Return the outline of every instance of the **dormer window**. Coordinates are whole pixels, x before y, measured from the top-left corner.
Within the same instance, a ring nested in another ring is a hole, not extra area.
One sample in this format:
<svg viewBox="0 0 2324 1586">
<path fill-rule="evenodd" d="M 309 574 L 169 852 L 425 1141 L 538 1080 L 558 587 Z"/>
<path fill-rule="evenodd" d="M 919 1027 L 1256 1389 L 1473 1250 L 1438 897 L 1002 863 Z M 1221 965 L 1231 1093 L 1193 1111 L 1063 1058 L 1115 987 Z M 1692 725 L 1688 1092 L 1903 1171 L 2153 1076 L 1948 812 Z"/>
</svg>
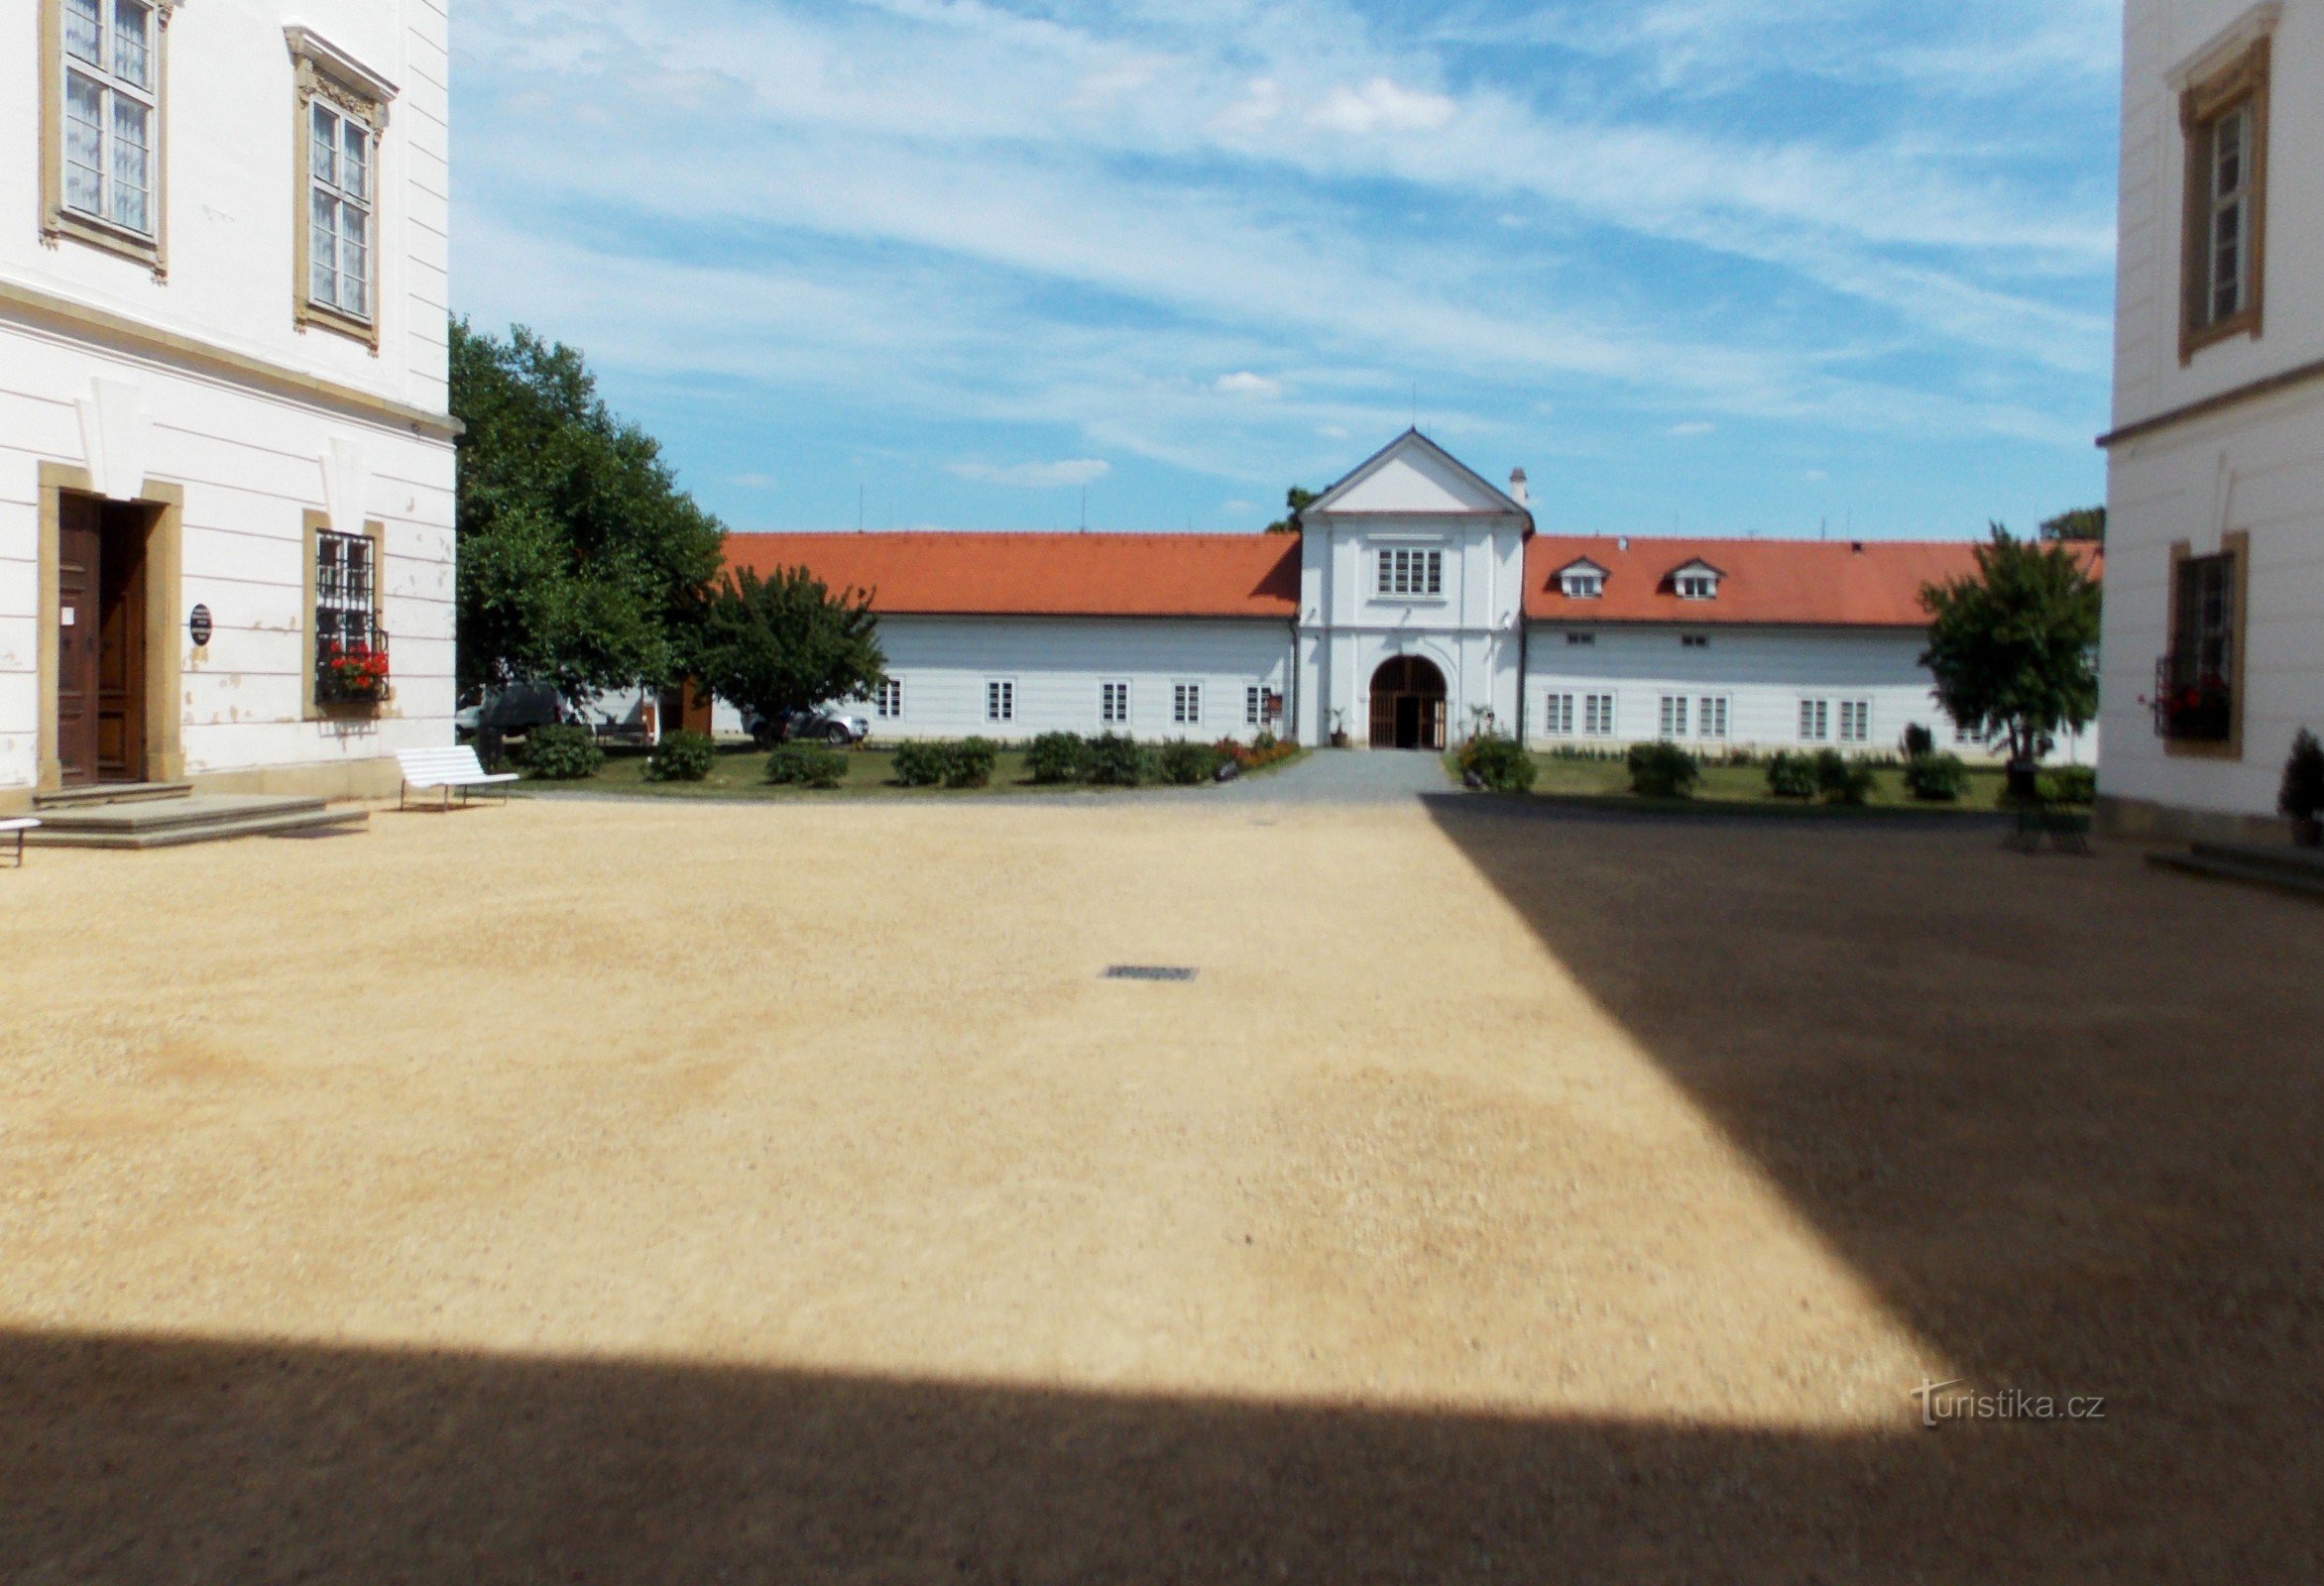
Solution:
<svg viewBox="0 0 2324 1586">
<path fill-rule="evenodd" d="M 1710 601 L 1716 599 L 1721 572 L 1705 563 L 1696 560 L 1680 568 L 1671 575 L 1672 587 L 1680 599 L 1691 601 Z"/>
<path fill-rule="evenodd" d="M 1577 600 L 1596 600 L 1603 597 L 1607 575 L 1606 569 L 1585 560 L 1570 564 L 1558 575 L 1561 592 L 1566 598 Z"/>
</svg>

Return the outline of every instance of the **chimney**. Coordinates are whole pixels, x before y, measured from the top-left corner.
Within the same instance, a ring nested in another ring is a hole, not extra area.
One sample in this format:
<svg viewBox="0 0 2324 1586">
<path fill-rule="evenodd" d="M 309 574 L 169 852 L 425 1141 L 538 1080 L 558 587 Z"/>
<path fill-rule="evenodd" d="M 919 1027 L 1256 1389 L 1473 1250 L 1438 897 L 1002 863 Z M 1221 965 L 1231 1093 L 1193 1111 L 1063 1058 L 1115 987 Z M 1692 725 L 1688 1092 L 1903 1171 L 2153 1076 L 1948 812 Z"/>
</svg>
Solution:
<svg viewBox="0 0 2324 1586">
<path fill-rule="evenodd" d="M 1509 497 L 1521 507 L 1530 507 L 1529 489 L 1527 475 L 1523 468 L 1519 467 L 1512 470 L 1509 482 Z"/>
</svg>

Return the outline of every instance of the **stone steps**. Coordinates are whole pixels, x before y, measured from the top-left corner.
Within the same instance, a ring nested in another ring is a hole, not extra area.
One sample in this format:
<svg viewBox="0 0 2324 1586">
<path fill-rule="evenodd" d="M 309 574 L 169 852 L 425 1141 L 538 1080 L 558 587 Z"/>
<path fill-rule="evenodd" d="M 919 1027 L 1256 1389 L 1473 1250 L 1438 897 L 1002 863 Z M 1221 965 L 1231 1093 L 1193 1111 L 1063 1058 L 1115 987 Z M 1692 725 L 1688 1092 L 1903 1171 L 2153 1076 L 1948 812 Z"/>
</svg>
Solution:
<svg viewBox="0 0 2324 1586">
<path fill-rule="evenodd" d="M 2324 902 L 2324 851 L 2288 847 L 2207 843 L 2195 845 L 2188 852 L 2150 855 L 2150 862 L 2179 873 L 2261 887 Z"/>
<path fill-rule="evenodd" d="M 27 846 L 141 850 L 261 836 L 302 836 L 360 830 L 368 825 L 369 813 L 361 809 L 331 809 L 319 798 L 219 795 L 193 795 L 43 810 L 41 828 L 27 835 Z"/>
<path fill-rule="evenodd" d="M 61 811 L 125 803 L 183 799 L 191 795 L 191 784 L 180 782 L 142 783 L 97 783 L 37 793 L 32 801 L 36 812 Z"/>
</svg>

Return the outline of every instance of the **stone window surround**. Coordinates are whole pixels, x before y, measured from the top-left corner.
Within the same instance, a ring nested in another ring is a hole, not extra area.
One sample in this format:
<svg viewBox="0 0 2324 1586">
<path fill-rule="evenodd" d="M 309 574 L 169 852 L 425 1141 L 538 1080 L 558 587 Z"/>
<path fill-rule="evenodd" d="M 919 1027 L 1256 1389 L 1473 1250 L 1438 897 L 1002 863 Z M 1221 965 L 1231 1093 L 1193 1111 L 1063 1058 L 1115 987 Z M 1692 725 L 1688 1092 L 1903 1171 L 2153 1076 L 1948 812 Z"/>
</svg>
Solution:
<svg viewBox="0 0 2324 1586">
<path fill-rule="evenodd" d="M 302 577 L 299 624 L 301 636 L 301 699 L 303 719 L 310 722 L 373 718 L 382 715 L 394 695 L 394 677 L 381 701 L 326 705 L 316 699 L 316 661 L 317 635 L 315 622 L 318 577 L 317 562 L 319 535 L 332 527 L 328 512 L 309 509 L 303 512 L 301 540 Z M 368 519 L 362 523 L 361 534 L 373 543 L 372 599 L 375 623 L 379 622 L 386 595 L 387 530 L 383 521 Z"/>
<path fill-rule="evenodd" d="M 293 322 L 301 332 L 317 326 L 366 345 L 376 358 L 380 351 L 382 258 L 385 134 L 397 87 L 308 29 L 294 25 L 284 30 L 294 68 L 292 132 L 293 166 Z M 311 158 L 310 107 L 318 96 L 346 116 L 369 127 L 373 138 L 371 172 L 373 194 L 369 256 L 369 316 L 357 316 L 311 298 Z"/>
<path fill-rule="evenodd" d="M 2232 610 L 2230 636 L 2230 733 L 2225 742 L 2165 737 L 2162 745 L 2166 756 L 2178 758 L 2207 758 L 2241 762 L 2244 757 L 2245 697 L 2251 576 L 2251 544 L 2248 530 L 2234 530 L 2221 535 L 2218 553 L 2233 557 Z M 2175 650 L 2182 617 L 2179 610 L 2180 566 L 2194 556 L 2191 541 L 2179 540 L 2169 545 L 2168 602 L 2166 644 Z"/>
<path fill-rule="evenodd" d="M 168 280 L 170 25 L 180 0 L 149 0 L 155 14 L 153 60 L 155 104 L 151 145 L 153 233 L 148 237 L 67 209 L 63 203 L 64 111 L 62 0 L 39 0 L 41 132 L 41 233 L 44 244 L 55 247 L 66 238 L 146 266 L 157 283 Z"/>
<path fill-rule="evenodd" d="M 2185 366 L 2203 348 L 2241 336 L 2260 338 L 2264 331 L 2272 36 L 2282 8 L 2277 3 L 2257 6 L 2169 77 L 2169 86 L 2178 93 L 2183 172 L 2183 204 L 2180 250 L 2180 363 Z M 2251 146 L 2247 154 L 2250 189 L 2247 250 L 2248 294 L 2239 313 L 2216 321 L 2209 319 L 2211 183 L 2208 135 L 2220 118 L 2248 104 L 2252 110 Z"/>
</svg>

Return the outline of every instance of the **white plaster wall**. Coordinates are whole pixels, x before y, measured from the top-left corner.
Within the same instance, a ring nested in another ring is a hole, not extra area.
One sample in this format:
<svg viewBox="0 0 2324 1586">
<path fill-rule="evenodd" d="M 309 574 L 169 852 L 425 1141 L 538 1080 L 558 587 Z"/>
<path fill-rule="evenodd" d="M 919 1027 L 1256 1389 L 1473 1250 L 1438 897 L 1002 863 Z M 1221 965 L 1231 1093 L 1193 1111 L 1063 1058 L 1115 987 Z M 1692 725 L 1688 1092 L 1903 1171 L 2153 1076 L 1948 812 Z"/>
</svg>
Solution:
<svg viewBox="0 0 2324 1586">
<path fill-rule="evenodd" d="M 2324 207 L 2316 203 L 2314 173 L 2324 159 L 2324 10 L 2312 0 L 2288 0 L 2273 40 L 2263 336 L 2236 338 L 2202 350 L 2185 366 L 2179 361 L 2179 300 L 2186 143 L 2180 129 L 2178 96 L 2168 78 L 2253 11 L 2251 0 L 2130 0 L 2126 15 L 2114 422 L 2117 428 L 2324 357 Z"/>
<path fill-rule="evenodd" d="M 139 413 L 136 473 L 183 488 L 185 504 L 179 622 L 195 603 L 211 607 L 217 630 L 204 655 L 185 650 L 184 748 L 189 773 L 372 759 L 403 745 L 449 741 L 452 705 L 453 448 L 393 423 L 364 419 L 22 321 L 0 306 L 0 788 L 29 786 L 38 778 L 38 473 L 41 462 L 89 466 L 79 407 L 101 379 L 126 387 Z M 167 158 L 168 276 L 71 241 L 45 247 L 39 237 L 39 65 L 34 7 L 10 6 L 11 45 L 0 57 L 0 211 L 20 222 L 0 228 L 0 280 L 434 413 L 446 407 L 447 130 L 446 14 L 433 0 L 307 0 L 292 17 L 254 0 L 204 0 L 181 7 L 171 27 Z M 293 327 L 293 76 L 283 26 L 294 19 L 399 85 L 379 163 L 380 352 L 338 335 Z M 324 473 L 335 442 L 359 448 L 369 480 L 361 514 L 387 525 L 382 619 L 393 639 L 396 697 L 375 722 L 331 724 L 302 721 L 303 513 L 330 508 Z"/>
<path fill-rule="evenodd" d="M 871 711 L 873 739 L 987 737 L 1021 741 L 1043 733 L 1124 731 L 1145 740 L 1250 738 L 1259 731 L 1244 722 L 1245 689 L 1255 685 L 1283 693 L 1289 690 L 1292 640 L 1289 623 L 1260 620 L 1025 619 L 882 617 L 877 630 L 891 676 L 904 686 L 901 719 L 881 720 Z M 1101 683 L 1125 680 L 1131 684 L 1131 719 L 1126 728 L 1106 728 L 1101 721 Z M 986 683 L 995 678 L 1015 682 L 1015 721 L 1001 724 L 986 720 Z M 1203 685 L 1203 720 L 1189 726 L 1173 721 L 1175 683 Z"/>
<path fill-rule="evenodd" d="M 2311 384 L 2115 447 L 2110 464 L 2102 721 L 2110 747 L 2100 780 L 2106 795 L 2211 814 L 2271 817 L 2289 740 L 2302 725 L 2324 733 L 2324 385 Z M 2252 13 L 2247 0 L 2132 0 L 2127 10 L 2115 421 L 2119 428 L 2324 359 L 2324 216 L 2313 175 L 2324 156 L 2324 9 L 2305 0 L 2285 4 L 2273 41 L 2263 334 L 2205 347 L 2183 366 L 2178 355 L 2180 258 L 2185 147 L 2170 73 Z M 2151 723 L 2154 665 L 2168 646 L 2169 547 L 2178 540 L 2203 555 L 2236 529 L 2251 535 L 2250 603 L 2245 629 L 2244 758 L 2240 761 L 2167 756 Z"/>
<path fill-rule="evenodd" d="M 2101 786 L 2106 795 L 2214 814 L 2271 817 L 2291 739 L 2303 726 L 2324 736 L 2324 384 L 2313 384 L 2283 396 L 2118 448 L 2111 466 L 2102 718 L 2110 746 Z M 2150 719 L 2155 663 L 2168 647 L 2169 547 L 2182 539 L 2196 555 L 2217 551 L 2225 532 L 2246 531 L 2252 560 L 2245 627 L 2244 758 L 2240 761 L 2167 755 Z"/>
<path fill-rule="evenodd" d="M 1536 746 L 1616 746 L 1658 738 L 1663 695 L 1683 695 L 1689 701 L 1687 743 L 1708 753 L 1724 747 L 1764 750 L 1829 746 L 1871 753 L 1896 753 L 1908 726 L 1920 725 L 1932 732 L 1940 748 L 1972 758 L 1985 757 L 1984 746 L 1961 741 L 1935 698 L 1932 680 L 1918 662 L 1926 637 L 1919 630 L 1536 623 L 1529 628 L 1525 701 L 1527 741 Z M 1614 733 L 1594 740 L 1585 735 L 1583 694 L 1612 694 L 1616 699 Z M 1871 705 L 1869 736 L 1862 745 L 1839 743 L 1839 703 L 1845 699 Z M 1800 705 L 1806 698 L 1828 701 L 1829 737 L 1805 744 L 1800 736 Z M 1708 696 L 1729 700 L 1729 736 L 1715 740 L 1700 737 L 1700 700 Z M 1545 732 L 1547 695 L 1575 694 L 1573 735 L 1556 736 Z M 2096 763 L 2096 729 L 2060 743 L 2055 761 Z M 1688 632 L 1708 637 L 1706 647 L 1689 648 L 1682 640 Z M 1569 631 L 1592 636 L 1585 646 L 1568 642 Z"/>
</svg>

